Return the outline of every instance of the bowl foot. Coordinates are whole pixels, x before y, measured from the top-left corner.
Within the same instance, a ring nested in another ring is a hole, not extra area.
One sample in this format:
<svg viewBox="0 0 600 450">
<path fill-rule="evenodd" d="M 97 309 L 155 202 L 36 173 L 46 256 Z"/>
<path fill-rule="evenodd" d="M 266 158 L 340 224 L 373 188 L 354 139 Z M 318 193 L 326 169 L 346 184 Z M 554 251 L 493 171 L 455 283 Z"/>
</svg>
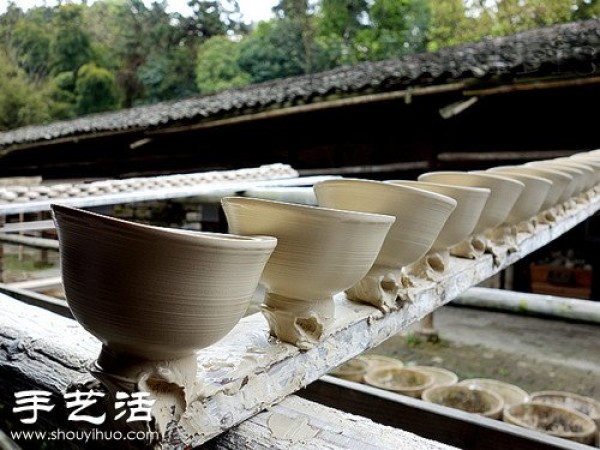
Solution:
<svg viewBox="0 0 600 450">
<path fill-rule="evenodd" d="M 405 271 L 407 276 L 412 277 L 423 278 L 432 281 L 440 281 L 444 276 L 449 265 L 450 259 L 450 255 L 449 250 L 434 251 L 427 254 L 421 258 L 421 259 L 407 267 Z"/>
<path fill-rule="evenodd" d="M 261 306 L 261 311 L 267 320 L 270 330 L 270 334 L 285 342 L 290 343 L 302 349 L 310 349 L 322 339 L 329 325 L 333 322 L 335 310 L 335 304 L 332 298 L 315 301 L 309 301 L 291 298 L 268 292 L 266 293 L 264 302 Z"/>
<path fill-rule="evenodd" d="M 484 236 L 480 234 L 481 235 L 474 235 L 464 240 L 458 244 L 450 248 L 450 254 L 454 256 L 459 257 L 471 259 L 475 259 L 481 257 L 484 253 L 486 249 L 487 245 L 487 240 Z"/>
<path fill-rule="evenodd" d="M 380 309 L 385 313 L 398 308 L 397 301 L 400 285 L 401 270 L 389 267 L 374 265 L 364 278 L 350 288 L 345 291 L 346 295 L 349 300 L 370 304 Z"/>
</svg>

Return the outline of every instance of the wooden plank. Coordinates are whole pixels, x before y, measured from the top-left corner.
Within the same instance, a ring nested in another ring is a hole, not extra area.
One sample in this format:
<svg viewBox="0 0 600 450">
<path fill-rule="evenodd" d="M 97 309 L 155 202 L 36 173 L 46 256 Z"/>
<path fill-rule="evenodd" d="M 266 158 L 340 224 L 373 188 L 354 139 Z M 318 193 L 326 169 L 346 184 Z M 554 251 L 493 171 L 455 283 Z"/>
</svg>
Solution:
<svg viewBox="0 0 600 450">
<path fill-rule="evenodd" d="M 15 299 L 23 302 L 27 304 L 40 307 L 52 312 L 68 318 L 73 318 L 73 317 L 66 301 L 18 287 L 11 284 L 6 284 L 0 283 L 0 293 L 7 295 Z"/>
<path fill-rule="evenodd" d="M 130 192 L 123 192 L 85 197 L 56 198 L 18 203 L 8 203 L 0 204 L 0 216 L 5 215 L 44 211 L 50 210 L 50 205 L 54 203 L 83 208 L 128 203 L 189 197 L 204 197 L 215 199 L 233 195 L 240 191 L 244 191 L 256 187 L 279 186 L 310 186 L 319 181 L 330 179 L 332 176 L 315 176 L 311 177 L 300 177 L 265 180 L 258 180 L 219 182 L 189 186 L 167 187 L 159 189 L 138 190 Z"/>
<path fill-rule="evenodd" d="M 34 291 L 39 290 L 59 288 L 62 287 L 62 277 L 58 276 L 58 277 L 37 278 L 35 279 L 9 283 L 5 286 L 7 287 Z"/>
<path fill-rule="evenodd" d="M 491 255 L 485 255 L 475 261 L 451 257 L 447 275 L 440 282 L 425 284 L 411 291 L 412 303 L 404 303 L 398 311 L 386 314 L 370 306 L 347 301 L 343 293 L 336 295 L 336 318 L 322 341 L 311 350 L 301 351 L 295 346 L 275 341 L 269 337 L 266 320 L 259 313 L 246 317 L 220 342 L 197 353 L 198 367 L 195 382 L 184 387 L 188 400 L 186 413 L 180 417 L 163 417 L 156 426 L 167 437 L 163 443 L 165 448 L 174 448 L 182 442 L 186 445 L 198 445 L 253 416 L 266 407 L 276 403 L 316 380 L 341 363 L 379 344 L 463 292 L 561 235 L 600 209 L 600 197 L 596 197 L 591 203 L 579 206 L 557 221 L 552 227 L 544 226 L 521 242 L 521 248 L 495 265 Z M 68 332 L 70 341 L 65 344 L 65 352 L 78 356 L 82 368 L 93 361 L 99 350 L 98 342 L 81 328 L 74 326 L 53 326 L 40 336 L 40 331 L 30 313 L 16 313 L 22 305 L 10 305 L 5 301 L 0 304 L 4 314 L 0 318 L 0 330 L 12 329 L 20 336 L 20 340 L 33 342 L 37 345 L 47 342 L 64 340 L 64 333 Z M 0 362 L 14 363 L 5 352 L 15 346 L 0 342 Z M 82 347 L 88 349 L 89 353 L 75 352 Z M 15 314 L 21 314 L 24 320 L 15 319 Z M 23 320 L 30 326 L 23 327 Z"/>
<path fill-rule="evenodd" d="M 335 408 L 370 418 L 376 422 L 408 431 L 467 450 L 504 450 L 508 449 L 531 450 L 590 450 L 588 446 L 523 428 L 496 420 L 427 402 L 369 386 L 330 377 L 325 377 L 309 386 L 304 390 L 298 392 L 301 397 Z"/>
<path fill-rule="evenodd" d="M 53 220 L 38 220 L 40 221 L 22 222 L 7 223 L 2 227 L 0 229 L 0 233 L 26 232 L 47 230 L 55 228 Z"/>
<path fill-rule="evenodd" d="M 60 395 L 71 385 L 87 381 L 87 368 L 99 350 L 100 344 L 80 327 L 75 321 L 60 317 L 46 310 L 22 304 L 0 294 L 0 305 L 6 313 L 0 317 L 0 387 L 0 398 L 5 405 L 13 405 L 13 392 L 17 389 L 43 389 Z M 207 445 L 207 449 L 247 449 L 258 450 L 302 448 L 341 450 L 361 449 L 366 446 L 374 450 L 406 448 L 417 450 L 451 450 L 451 447 L 419 437 L 411 433 L 376 424 L 367 419 L 336 411 L 291 395 L 283 401 L 214 439 Z M 63 415 L 55 411 L 50 415 L 39 414 L 45 422 L 55 425 L 67 423 Z"/>
<path fill-rule="evenodd" d="M 368 419 L 336 410 L 292 395 L 276 405 L 233 428 L 203 446 L 208 450 L 224 450 L 237 449 L 259 450 L 298 449 L 358 450 L 408 449 L 413 450 L 449 450 L 453 447 L 423 438 L 402 430 L 378 424 Z"/>
<path fill-rule="evenodd" d="M 18 235 L 14 235 L 5 233 L 0 233 L 0 242 L 17 245 L 21 245 L 38 249 L 42 249 L 59 250 L 59 244 L 57 240 L 53 239 L 41 238 Z"/>
</svg>

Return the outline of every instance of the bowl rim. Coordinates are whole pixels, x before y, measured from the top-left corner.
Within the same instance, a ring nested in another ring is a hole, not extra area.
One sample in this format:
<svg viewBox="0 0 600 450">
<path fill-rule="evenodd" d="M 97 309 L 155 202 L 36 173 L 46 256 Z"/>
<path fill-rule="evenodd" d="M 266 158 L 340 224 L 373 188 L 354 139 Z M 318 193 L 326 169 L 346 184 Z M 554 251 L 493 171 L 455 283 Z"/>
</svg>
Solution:
<svg viewBox="0 0 600 450">
<path fill-rule="evenodd" d="M 530 401 L 519 403 L 509 406 L 504 409 L 504 416 L 507 416 L 519 423 L 519 425 L 529 429 L 545 432 L 554 436 L 567 437 L 579 437 L 588 435 L 596 431 L 597 427 L 593 419 L 582 413 L 573 409 L 562 406 L 541 402 Z M 524 423 L 520 418 L 522 416 L 513 415 L 513 410 L 520 407 L 530 407 L 528 406 L 547 408 L 562 411 L 574 415 L 580 419 L 585 423 L 593 426 L 588 430 L 576 432 L 568 431 L 570 432 L 555 432 L 534 427 Z"/>
<path fill-rule="evenodd" d="M 350 222 L 387 223 L 391 224 L 396 221 L 396 217 L 391 215 L 336 209 L 319 206 L 306 205 L 259 198 L 251 197 L 229 196 L 221 199 L 222 206 L 243 207 L 249 205 L 276 206 L 286 211 L 295 212 L 302 212 L 309 213 L 314 217 L 325 219 L 337 218 L 345 222 Z"/>
<path fill-rule="evenodd" d="M 498 180 L 502 181 L 506 181 L 515 188 L 520 187 L 522 191 L 525 187 L 524 183 L 520 182 L 520 181 L 501 176 L 502 175 L 496 175 L 482 171 L 481 172 L 475 171 L 433 171 L 424 173 L 419 176 L 419 181 L 421 181 L 421 177 L 426 176 L 432 174 L 449 175 L 468 176 L 480 176 L 484 178 L 489 178 Z"/>
<path fill-rule="evenodd" d="M 505 173 L 503 170 L 492 170 L 495 168 L 490 168 L 485 171 L 493 174 L 498 173 L 502 176 L 510 178 L 511 176 L 518 177 L 522 177 L 526 179 L 533 180 L 540 182 L 543 184 L 549 185 L 550 188 L 553 184 L 553 181 L 547 178 L 540 176 L 531 174 L 517 173 L 509 172 L 508 169 Z"/>
<path fill-rule="evenodd" d="M 53 212 L 54 221 L 57 222 L 56 214 L 63 215 L 70 219 L 83 220 L 93 220 L 104 224 L 109 227 L 138 232 L 140 238 L 146 238 L 149 233 L 159 237 L 165 237 L 186 244 L 208 247 L 235 248 L 274 249 L 277 243 L 277 238 L 272 236 L 256 235 L 249 236 L 229 233 L 219 233 L 162 227 L 129 221 L 61 204 L 53 203 L 51 207 Z M 143 236 L 139 231 L 144 232 Z"/>
<path fill-rule="evenodd" d="M 506 165 L 504 166 L 498 166 L 492 169 L 496 169 L 514 170 L 523 171 L 521 170 L 527 171 L 530 169 L 534 170 L 538 170 L 549 173 L 557 177 L 566 183 L 572 182 L 573 177 L 572 175 L 553 168 L 548 167 L 536 166 L 512 165 Z"/>
<path fill-rule="evenodd" d="M 488 198 L 491 193 L 491 189 L 484 187 L 476 187 L 453 185 L 449 184 L 425 181 L 413 180 L 389 179 L 391 180 L 385 180 L 385 183 L 389 183 L 395 185 L 400 185 L 409 187 L 413 184 L 418 185 L 436 187 L 448 188 L 459 192 L 462 191 L 468 193 L 478 194 L 482 197 Z M 441 194 L 443 195 L 450 196 L 449 194 Z M 404 183 L 409 183 L 405 186 Z"/>
<path fill-rule="evenodd" d="M 453 198 L 447 195 L 442 194 L 408 186 L 396 185 L 382 181 L 361 179 L 349 178 L 344 178 L 342 179 L 338 179 L 326 180 L 315 183 L 313 189 L 317 190 L 322 186 L 339 184 L 368 185 L 381 187 L 385 189 L 393 190 L 406 192 L 406 191 L 415 193 L 434 200 L 437 200 L 443 203 L 453 205 L 456 207 L 457 201 Z"/>
</svg>

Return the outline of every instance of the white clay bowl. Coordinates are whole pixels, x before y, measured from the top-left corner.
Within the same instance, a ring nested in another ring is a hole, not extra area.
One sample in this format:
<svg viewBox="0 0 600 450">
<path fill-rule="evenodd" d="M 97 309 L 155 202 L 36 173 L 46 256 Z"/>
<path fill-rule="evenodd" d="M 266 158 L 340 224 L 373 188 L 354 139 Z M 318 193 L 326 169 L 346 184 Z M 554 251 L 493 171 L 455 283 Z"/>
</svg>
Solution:
<svg viewBox="0 0 600 450">
<path fill-rule="evenodd" d="M 351 381 L 362 383 L 364 375 L 366 374 L 370 366 L 368 361 L 363 360 L 361 357 L 357 357 L 350 360 L 342 364 L 328 373 L 333 376 Z"/>
<path fill-rule="evenodd" d="M 261 281 L 270 292 L 293 299 L 317 300 L 330 298 L 335 294 L 351 286 L 368 272 L 379 252 L 394 218 L 388 215 L 371 214 L 280 202 L 253 198 L 227 197 L 222 202 L 231 232 L 244 235 L 269 235 L 278 237 L 278 245 L 265 268 Z"/>
<path fill-rule="evenodd" d="M 561 203 L 570 197 L 569 188 L 573 177 L 565 173 L 548 168 L 536 167 L 514 166 L 498 166 L 487 170 L 489 171 L 510 174 L 509 173 L 530 175 L 548 179 L 553 183 L 541 207 L 541 211 L 546 210 Z"/>
<path fill-rule="evenodd" d="M 487 389 L 493 391 L 502 397 L 504 401 L 505 408 L 516 404 L 525 402 L 529 400 L 529 395 L 526 391 L 515 385 L 497 380 L 484 378 L 474 378 L 470 379 L 465 379 L 458 384 L 462 385 Z"/>
<path fill-rule="evenodd" d="M 571 189 L 570 197 L 577 195 L 584 191 L 587 181 L 584 174 L 581 170 L 566 166 L 566 165 L 550 161 L 537 161 L 524 164 L 527 167 L 535 167 L 550 168 L 567 174 L 572 176 Z"/>
<path fill-rule="evenodd" d="M 591 155 L 579 153 L 568 157 L 577 162 L 582 163 L 594 169 L 595 173 L 595 184 L 600 183 L 600 155 L 598 156 Z"/>
<path fill-rule="evenodd" d="M 475 235 L 484 231 L 484 230 L 496 227 L 503 223 L 507 218 L 514 205 L 524 189 L 524 184 L 518 181 L 498 175 L 483 173 L 451 172 L 429 172 L 419 176 L 419 181 L 423 181 L 457 185 L 460 186 L 488 188 L 491 192 L 489 197 L 474 231 Z"/>
<path fill-rule="evenodd" d="M 400 368 L 404 367 L 404 363 L 400 360 L 396 358 L 390 357 L 384 355 L 374 354 L 362 354 L 359 358 L 369 364 L 369 370 L 373 370 L 378 368 L 391 367 L 395 367 Z"/>
<path fill-rule="evenodd" d="M 391 215 L 396 217 L 396 222 L 392 226 L 375 264 L 387 267 L 400 268 L 418 260 L 427 253 L 438 236 L 444 224 L 456 206 L 456 200 L 440 194 L 411 187 L 394 185 L 382 182 L 366 180 L 342 179 L 338 180 L 329 180 L 315 184 L 314 189 L 320 205 L 339 209 Z"/>
<path fill-rule="evenodd" d="M 450 215 L 432 246 L 431 251 L 439 251 L 447 249 L 461 242 L 472 234 L 490 195 L 490 190 L 486 188 L 468 187 L 420 181 L 392 180 L 387 182 L 395 185 L 408 186 L 448 196 L 456 200 L 457 204 L 456 208 Z"/>
<path fill-rule="evenodd" d="M 423 392 L 423 400 L 472 413 L 479 414 L 490 418 L 497 419 L 501 417 L 504 404 L 502 397 L 492 391 L 483 388 L 479 388 L 455 384 L 448 386 L 438 386 L 430 388 Z"/>
<path fill-rule="evenodd" d="M 596 184 L 596 173 L 593 167 L 582 162 L 571 159 L 571 158 L 564 157 L 562 158 L 558 158 L 551 160 L 554 163 L 558 163 L 568 167 L 577 169 L 583 172 L 586 182 L 584 188 L 586 191 Z"/>
<path fill-rule="evenodd" d="M 147 360 L 177 359 L 192 355 L 195 350 L 209 346 L 227 334 L 242 317 L 258 284 L 262 271 L 277 242 L 273 237 L 247 237 L 161 228 L 129 222 L 65 206 L 52 205 L 60 245 L 61 267 L 67 301 L 76 320 L 104 344 L 103 350 L 115 355 L 123 354 Z"/>
<path fill-rule="evenodd" d="M 552 182 L 548 179 L 537 176 L 490 170 L 490 172 L 498 174 L 522 182 L 526 187 L 515 203 L 506 220 L 506 224 L 514 225 L 532 218 L 536 216 L 541 210 L 543 204 L 552 186 Z"/>
</svg>

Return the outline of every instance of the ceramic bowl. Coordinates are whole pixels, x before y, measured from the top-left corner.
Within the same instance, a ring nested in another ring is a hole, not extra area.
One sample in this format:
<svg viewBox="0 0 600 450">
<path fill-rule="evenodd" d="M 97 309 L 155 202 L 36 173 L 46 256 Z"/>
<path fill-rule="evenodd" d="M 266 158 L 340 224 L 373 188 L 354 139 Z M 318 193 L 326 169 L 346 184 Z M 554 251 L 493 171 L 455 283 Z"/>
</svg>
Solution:
<svg viewBox="0 0 600 450">
<path fill-rule="evenodd" d="M 325 327 L 333 318 L 333 295 L 350 287 L 366 275 L 377 257 L 387 234 L 395 219 L 389 215 L 371 214 L 280 202 L 254 198 L 228 197 L 221 200 L 231 232 L 244 235 L 268 235 L 277 237 L 278 244 L 265 268 L 261 281 L 266 290 L 263 312 L 269 322 L 272 334 L 299 347 L 309 347 L 320 339 Z"/>
<path fill-rule="evenodd" d="M 596 179 L 597 175 L 593 167 L 580 161 L 573 160 L 572 158 L 562 157 L 564 158 L 556 158 L 551 160 L 551 162 L 561 164 L 567 167 L 574 168 L 579 170 L 583 172 L 585 181 L 584 191 L 593 187 L 596 183 Z"/>
<path fill-rule="evenodd" d="M 451 172 L 429 172 L 419 176 L 419 181 L 423 181 L 471 187 L 489 188 L 491 192 L 480 218 L 473 233 L 477 234 L 500 225 L 506 220 L 509 214 L 525 187 L 523 183 L 509 178 L 498 175 L 483 173 Z"/>
<path fill-rule="evenodd" d="M 467 412 L 479 414 L 491 418 L 497 419 L 501 417 L 504 404 L 502 397 L 490 390 L 454 384 L 449 386 L 438 386 L 430 388 L 423 392 L 423 400 L 434 403 L 453 408 L 460 409 Z"/>
<path fill-rule="evenodd" d="M 390 357 L 384 355 L 372 354 L 367 353 L 360 356 L 360 359 L 367 362 L 369 365 L 369 370 L 387 367 L 394 367 L 401 368 L 405 366 L 402 361 L 396 358 Z"/>
<path fill-rule="evenodd" d="M 569 167 L 563 164 L 550 161 L 536 161 L 524 164 L 527 167 L 537 167 L 548 168 L 568 174 L 572 177 L 570 188 L 568 188 L 566 192 L 571 191 L 569 197 L 565 201 L 571 197 L 579 194 L 584 191 L 587 181 L 584 174 L 581 170 Z"/>
<path fill-rule="evenodd" d="M 531 394 L 530 401 L 545 403 L 573 409 L 591 418 L 600 427 L 600 402 L 592 398 L 562 391 L 540 391 Z"/>
<path fill-rule="evenodd" d="M 549 168 L 518 166 L 499 166 L 487 170 L 493 172 L 521 174 L 536 176 L 550 180 L 552 185 L 545 199 L 542 203 L 541 210 L 546 210 L 555 206 L 561 203 L 570 197 L 570 188 L 572 176 Z"/>
<path fill-rule="evenodd" d="M 456 208 L 450 215 L 432 246 L 431 251 L 439 251 L 444 250 L 462 241 L 472 234 L 490 195 L 490 189 L 473 187 L 465 187 L 453 185 L 436 183 L 430 183 L 423 181 L 391 180 L 387 182 L 395 185 L 408 186 L 448 196 L 456 200 L 457 204 Z"/>
<path fill-rule="evenodd" d="M 369 368 L 369 363 L 360 357 L 354 358 L 342 364 L 329 372 L 330 375 L 347 380 L 361 383 L 365 374 L 366 374 Z"/>
<path fill-rule="evenodd" d="M 124 354 L 148 360 L 178 359 L 193 354 L 195 350 L 209 346 L 227 334 L 242 317 L 257 286 L 262 272 L 278 241 L 272 237 L 249 237 L 161 228 L 129 222 L 65 206 L 52 205 L 60 246 L 61 268 L 67 301 L 74 316 L 83 327 L 99 339 L 110 354 Z"/>
<path fill-rule="evenodd" d="M 530 429 L 544 432 L 551 435 L 571 440 L 585 444 L 593 444 L 597 429 L 595 424 L 590 418 L 583 414 L 571 409 L 539 402 L 529 402 L 514 405 L 507 408 L 504 412 L 504 421 L 516 425 Z"/>
<path fill-rule="evenodd" d="M 433 386 L 448 386 L 456 384 L 458 382 L 458 378 L 457 374 L 449 370 L 443 368 L 432 366 L 410 366 L 411 369 L 420 371 L 430 375 L 434 381 Z"/>
<path fill-rule="evenodd" d="M 402 267 L 418 260 L 429 250 L 441 231 L 444 224 L 457 205 L 456 200 L 444 195 L 406 186 L 393 185 L 388 183 L 366 180 L 341 179 L 325 181 L 315 184 L 314 188 L 320 205 L 340 209 L 392 215 L 396 217 L 396 221 L 391 228 L 376 262 L 379 265 L 389 267 Z"/>
<path fill-rule="evenodd" d="M 509 407 L 516 404 L 525 402 L 529 400 L 529 394 L 518 386 L 508 383 L 502 382 L 498 380 L 483 378 L 474 378 L 470 379 L 465 379 L 458 384 L 462 385 L 487 389 L 495 392 L 503 398 L 505 407 Z"/>
<path fill-rule="evenodd" d="M 515 225 L 535 217 L 541 210 L 543 204 L 547 197 L 553 183 L 548 179 L 537 176 L 499 171 L 490 171 L 521 182 L 526 186 L 511 210 L 505 222 L 510 225 Z"/>
<path fill-rule="evenodd" d="M 400 186 L 377 181 L 346 179 L 324 181 L 316 184 L 314 188 L 319 205 L 340 209 L 360 211 L 369 213 L 388 214 L 396 217 L 396 221 L 390 230 L 373 268 L 366 277 L 346 291 L 347 297 L 352 300 L 369 303 L 385 311 L 397 308 L 396 300 L 398 295 L 402 268 L 418 260 L 429 251 L 457 203 L 454 199 L 437 193 L 406 186 Z"/>
<path fill-rule="evenodd" d="M 595 184 L 600 184 L 600 155 L 597 156 L 579 153 L 569 157 L 569 159 L 582 163 L 594 169 L 595 173 Z"/>
<path fill-rule="evenodd" d="M 364 377 L 365 383 L 381 389 L 389 390 L 413 397 L 417 398 L 421 397 L 423 391 L 434 385 L 434 380 L 432 376 L 423 372 L 409 368 L 387 367 L 383 367 L 367 371 Z"/>
</svg>

